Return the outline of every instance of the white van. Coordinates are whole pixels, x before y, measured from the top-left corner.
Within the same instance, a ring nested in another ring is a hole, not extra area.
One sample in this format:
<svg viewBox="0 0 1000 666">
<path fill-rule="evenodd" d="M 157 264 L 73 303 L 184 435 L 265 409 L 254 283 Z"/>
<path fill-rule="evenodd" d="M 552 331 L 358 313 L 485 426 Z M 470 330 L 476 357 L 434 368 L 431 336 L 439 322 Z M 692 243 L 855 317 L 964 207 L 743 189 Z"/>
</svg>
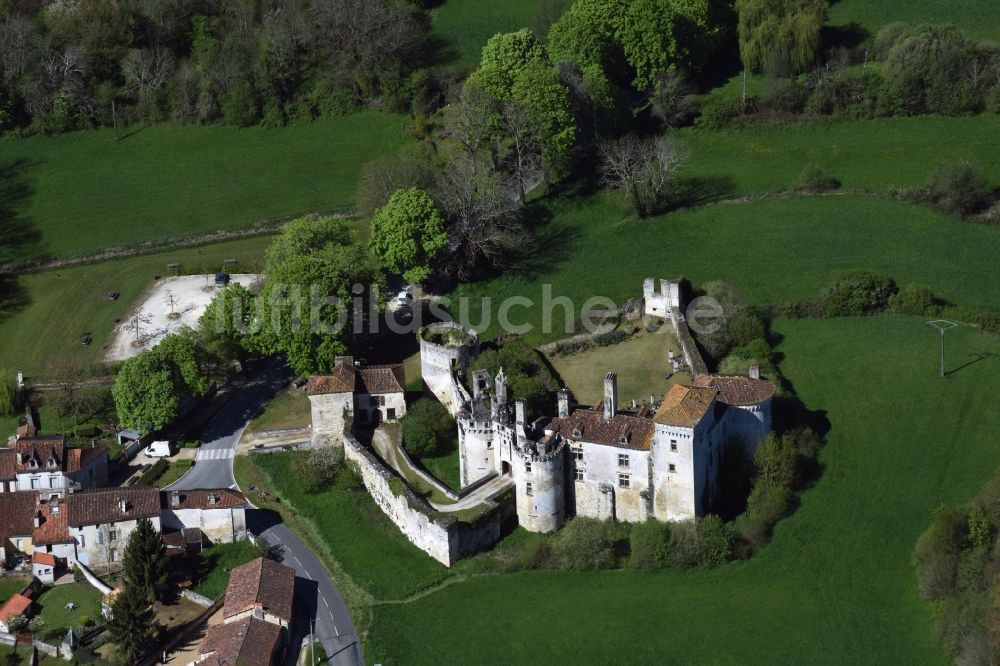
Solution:
<svg viewBox="0 0 1000 666">
<path fill-rule="evenodd" d="M 158 440 L 150 443 L 146 450 L 146 455 L 149 457 L 167 457 L 172 454 L 170 442 L 165 440 Z"/>
</svg>

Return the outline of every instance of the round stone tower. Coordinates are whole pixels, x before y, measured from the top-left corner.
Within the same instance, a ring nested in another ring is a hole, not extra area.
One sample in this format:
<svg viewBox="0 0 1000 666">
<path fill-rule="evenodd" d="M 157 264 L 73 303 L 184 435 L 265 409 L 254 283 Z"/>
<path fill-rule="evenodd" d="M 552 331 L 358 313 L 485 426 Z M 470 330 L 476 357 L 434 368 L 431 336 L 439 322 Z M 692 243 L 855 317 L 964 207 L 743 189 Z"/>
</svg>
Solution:
<svg viewBox="0 0 1000 666">
<path fill-rule="evenodd" d="M 454 415 L 459 406 L 455 404 L 453 373 L 464 374 L 469 361 L 479 353 L 478 333 L 474 330 L 465 328 L 455 322 L 439 322 L 423 327 L 419 333 L 421 361 L 421 374 L 424 384 Z"/>
<path fill-rule="evenodd" d="M 563 442 L 552 443 L 544 440 L 537 442 L 523 441 L 521 446 L 516 447 L 512 463 L 515 468 L 516 492 L 516 506 L 519 524 L 528 531 L 545 533 L 554 531 L 560 528 L 565 518 L 565 451 Z"/>
</svg>

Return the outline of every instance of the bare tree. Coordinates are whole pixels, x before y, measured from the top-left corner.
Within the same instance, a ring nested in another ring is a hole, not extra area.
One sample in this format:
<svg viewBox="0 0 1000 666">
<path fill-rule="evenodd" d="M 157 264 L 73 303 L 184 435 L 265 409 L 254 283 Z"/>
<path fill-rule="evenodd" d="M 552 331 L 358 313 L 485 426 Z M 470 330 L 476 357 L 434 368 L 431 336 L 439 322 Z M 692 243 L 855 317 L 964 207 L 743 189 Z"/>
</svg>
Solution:
<svg viewBox="0 0 1000 666">
<path fill-rule="evenodd" d="M 458 101 L 449 108 L 444 130 L 444 134 L 455 141 L 463 151 L 466 159 L 470 160 L 474 169 L 478 169 L 480 161 L 486 160 L 489 165 L 493 165 L 493 157 L 490 148 L 493 131 L 492 125 L 496 119 L 498 111 L 495 107 L 495 102 L 489 94 L 474 85 L 465 84 Z"/>
<path fill-rule="evenodd" d="M 464 158 L 451 162 L 442 172 L 434 191 L 434 197 L 448 222 L 451 241 L 452 260 L 448 262 L 448 268 L 453 276 L 461 280 L 471 278 L 484 267 L 495 267 L 524 246 L 531 239 L 518 219 L 519 202 L 506 191 L 498 174 L 483 164 L 477 166 Z"/>
<path fill-rule="evenodd" d="M 179 316 L 176 312 L 176 297 L 171 289 L 167 289 L 164 296 L 164 303 L 169 307 L 169 318 L 175 319 Z"/>
<path fill-rule="evenodd" d="M 538 127 L 522 104 L 514 100 L 509 100 L 503 103 L 501 122 L 504 134 L 508 137 L 510 148 L 509 158 L 504 161 L 513 176 L 519 201 L 524 202 L 526 184 L 540 179 L 542 175 L 541 152 L 541 139 Z"/>
<path fill-rule="evenodd" d="M 600 147 L 602 181 L 610 188 L 621 190 L 634 206 L 639 217 L 644 218 L 653 212 L 661 205 L 676 172 L 687 159 L 686 151 L 676 142 L 664 136 L 653 139 L 642 139 L 633 135 L 626 136 L 605 142 Z"/>
<path fill-rule="evenodd" d="M 174 59 L 172 53 L 165 48 L 153 47 L 154 48 L 131 49 L 126 55 L 122 62 L 121 68 L 125 83 L 125 91 L 135 96 L 141 104 L 145 104 L 163 89 L 174 69 Z"/>
<path fill-rule="evenodd" d="M 5 83 L 11 87 L 23 77 L 29 66 L 33 51 L 33 40 L 35 28 L 29 19 L 19 16 L 14 16 L 0 24 L 0 75 Z"/>
<path fill-rule="evenodd" d="M 54 389 L 45 393 L 45 401 L 52 406 L 60 417 L 73 416 L 73 431 L 76 435 L 80 413 L 89 408 L 94 403 L 93 396 L 88 389 L 88 383 L 92 376 L 92 368 L 79 357 L 66 355 L 52 358 L 47 362 L 47 374 Z"/>
<path fill-rule="evenodd" d="M 97 532 L 97 549 L 102 560 L 106 570 L 106 574 L 110 574 L 112 569 L 113 563 L 119 561 L 123 554 L 123 544 L 125 543 L 121 528 L 112 523 L 99 525 Z"/>
<path fill-rule="evenodd" d="M 142 343 L 141 339 L 143 328 L 151 322 L 151 316 L 146 313 L 144 309 L 140 307 L 135 312 L 125 323 L 124 328 L 134 334 L 135 338 L 134 345 L 139 347 Z"/>
</svg>

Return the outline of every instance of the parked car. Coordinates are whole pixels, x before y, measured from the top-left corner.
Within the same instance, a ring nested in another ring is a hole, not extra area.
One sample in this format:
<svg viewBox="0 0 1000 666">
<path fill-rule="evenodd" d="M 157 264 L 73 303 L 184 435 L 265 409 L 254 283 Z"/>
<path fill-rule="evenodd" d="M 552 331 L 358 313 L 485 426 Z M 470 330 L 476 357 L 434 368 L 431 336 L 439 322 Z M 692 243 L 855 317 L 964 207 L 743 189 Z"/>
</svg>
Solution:
<svg viewBox="0 0 1000 666">
<path fill-rule="evenodd" d="M 149 457 L 168 457 L 172 454 L 171 443 L 165 440 L 157 440 L 159 441 L 154 441 L 146 448 L 146 455 Z"/>
</svg>

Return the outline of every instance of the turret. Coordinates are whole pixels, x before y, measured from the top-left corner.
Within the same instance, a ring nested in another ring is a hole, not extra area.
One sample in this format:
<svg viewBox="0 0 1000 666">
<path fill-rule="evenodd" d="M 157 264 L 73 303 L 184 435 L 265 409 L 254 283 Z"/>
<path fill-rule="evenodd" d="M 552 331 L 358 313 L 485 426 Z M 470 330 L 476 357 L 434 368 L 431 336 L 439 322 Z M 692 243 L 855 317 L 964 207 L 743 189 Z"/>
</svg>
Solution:
<svg viewBox="0 0 1000 666">
<path fill-rule="evenodd" d="M 570 393 L 568 389 L 564 388 L 559 390 L 557 394 L 558 408 L 557 414 L 559 418 L 568 418 L 570 405 Z"/>
<path fill-rule="evenodd" d="M 525 402 L 520 400 L 515 403 L 515 425 L 522 429 L 526 422 L 526 406 Z"/>
</svg>

